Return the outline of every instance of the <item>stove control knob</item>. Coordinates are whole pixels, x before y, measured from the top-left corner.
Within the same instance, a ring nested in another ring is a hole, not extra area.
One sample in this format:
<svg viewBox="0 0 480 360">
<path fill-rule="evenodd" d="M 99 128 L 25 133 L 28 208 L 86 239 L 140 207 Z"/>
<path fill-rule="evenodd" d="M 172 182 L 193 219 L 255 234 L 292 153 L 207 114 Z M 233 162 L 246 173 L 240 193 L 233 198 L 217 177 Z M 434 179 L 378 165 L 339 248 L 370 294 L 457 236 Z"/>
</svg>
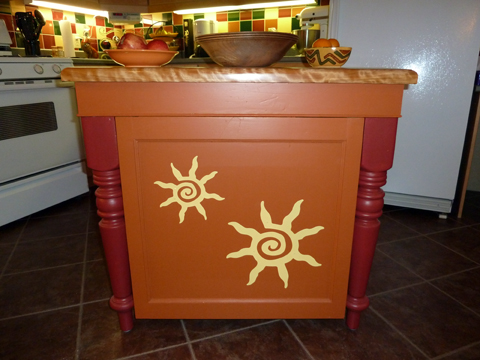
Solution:
<svg viewBox="0 0 480 360">
<path fill-rule="evenodd" d="M 38 64 L 35 64 L 34 67 L 34 71 L 39 74 L 43 74 L 44 72 L 44 70 L 42 66 Z"/>
<path fill-rule="evenodd" d="M 60 74 L 62 70 L 60 66 L 58 64 L 54 64 L 53 66 L 52 64 L 52 68 L 55 73 Z"/>
</svg>

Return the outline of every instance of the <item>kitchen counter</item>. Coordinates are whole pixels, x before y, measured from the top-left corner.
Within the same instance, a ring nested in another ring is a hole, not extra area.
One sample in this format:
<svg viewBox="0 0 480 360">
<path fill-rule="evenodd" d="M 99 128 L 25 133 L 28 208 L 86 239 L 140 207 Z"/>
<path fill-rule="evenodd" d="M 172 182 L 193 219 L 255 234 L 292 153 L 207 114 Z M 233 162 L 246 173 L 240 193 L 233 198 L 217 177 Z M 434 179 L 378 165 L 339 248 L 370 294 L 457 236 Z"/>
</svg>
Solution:
<svg viewBox="0 0 480 360">
<path fill-rule="evenodd" d="M 222 67 L 217 65 L 209 67 L 189 66 L 182 62 L 182 67 L 167 66 L 163 67 L 112 67 L 108 68 L 102 67 L 77 67 L 72 71 L 66 68 L 62 73 L 62 80 L 80 82 L 161 82 L 172 83 L 176 82 L 195 83 L 318 83 L 343 84 L 398 84 L 403 85 L 416 83 L 417 75 L 413 70 L 393 69 L 369 69 L 335 68 L 274 67 L 254 68 L 236 68 Z"/>
<path fill-rule="evenodd" d="M 110 306 L 118 312 L 121 329 L 126 332 L 133 328 L 132 308 L 138 318 L 343 318 L 347 307 L 347 326 L 355 330 L 359 325 L 360 315 L 369 305 L 365 294 L 377 238 L 384 194 L 381 188 L 386 182 L 386 173 L 393 163 L 397 121 L 405 87 L 418 81 L 415 71 L 399 69 L 317 69 L 298 67 L 234 68 L 169 65 L 161 68 L 75 67 L 62 70 L 62 80 L 75 82 L 79 114 L 81 118 L 88 165 L 93 170 L 101 232 L 113 291 Z"/>
</svg>

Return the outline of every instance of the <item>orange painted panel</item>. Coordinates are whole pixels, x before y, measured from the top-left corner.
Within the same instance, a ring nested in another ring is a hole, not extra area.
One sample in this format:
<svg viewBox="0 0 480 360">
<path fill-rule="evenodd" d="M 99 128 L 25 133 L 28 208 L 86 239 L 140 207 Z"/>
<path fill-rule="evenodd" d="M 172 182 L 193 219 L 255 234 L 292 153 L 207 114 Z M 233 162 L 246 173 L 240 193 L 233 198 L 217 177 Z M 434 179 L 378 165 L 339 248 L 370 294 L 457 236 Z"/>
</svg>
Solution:
<svg viewBox="0 0 480 360">
<path fill-rule="evenodd" d="M 78 102 L 79 116 L 164 116 L 205 115 L 284 116 L 313 116 L 338 117 L 400 117 L 404 85 L 366 84 L 324 84 L 268 83 L 264 84 L 248 83 L 125 83 L 121 86 L 117 83 L 75 83 Z"/>
<path fill-rule="evenodd" d="M 248 117 L 222 118 L 121 117 L 116 119 L 127 232 L 136 317 L 143 318 L 344 318 L 364 119 L 305 118 L 301 119 Z"/>
</svg>

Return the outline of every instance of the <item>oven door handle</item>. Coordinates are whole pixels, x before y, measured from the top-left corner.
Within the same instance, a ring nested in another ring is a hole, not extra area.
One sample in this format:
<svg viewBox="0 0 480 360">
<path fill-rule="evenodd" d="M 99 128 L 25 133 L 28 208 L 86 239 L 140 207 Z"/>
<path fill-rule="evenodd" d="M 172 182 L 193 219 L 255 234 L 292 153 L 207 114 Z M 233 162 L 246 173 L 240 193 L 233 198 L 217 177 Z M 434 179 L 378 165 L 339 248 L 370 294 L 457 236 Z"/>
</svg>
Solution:
<svg viewBox="0 0 480 360">
<path fill-rule="evenodd" d="M 73 88 L 75 87 L 75 83 L 71 81 L 58 81 L 57 83 L 57 87 L 66 88 Z"/>
<path fill-rule="evenodd" d="M 0 82 L 0 93 L 3 91 L 8 91 L 31 90 L 43 89 L 60 88 L 74 88 L 74 82 L 65 81 L 65 82 L 58 79 L 53 80 L 22 80 L 18 81 L 12 80 Z"/>
</svg>

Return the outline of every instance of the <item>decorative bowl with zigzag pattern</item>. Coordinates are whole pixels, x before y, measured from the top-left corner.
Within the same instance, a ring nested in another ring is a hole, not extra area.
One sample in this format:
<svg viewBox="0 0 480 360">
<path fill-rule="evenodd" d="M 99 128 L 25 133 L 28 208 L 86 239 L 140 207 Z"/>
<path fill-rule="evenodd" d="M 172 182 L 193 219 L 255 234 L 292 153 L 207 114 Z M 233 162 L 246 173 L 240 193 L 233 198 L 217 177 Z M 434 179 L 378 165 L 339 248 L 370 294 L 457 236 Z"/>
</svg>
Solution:
<svg viewBox="0 0 480 360">
<path fill-rule="evenodd" d="M 310 66 L 315 67 L 325 67 L 330 66 L 339 67 L 344 65 L 347 61 L 351 53 L 352 49 L 351 47 L 319 47 L 315 48 L 305 48 L 305 57 Z"/>
</svg>

